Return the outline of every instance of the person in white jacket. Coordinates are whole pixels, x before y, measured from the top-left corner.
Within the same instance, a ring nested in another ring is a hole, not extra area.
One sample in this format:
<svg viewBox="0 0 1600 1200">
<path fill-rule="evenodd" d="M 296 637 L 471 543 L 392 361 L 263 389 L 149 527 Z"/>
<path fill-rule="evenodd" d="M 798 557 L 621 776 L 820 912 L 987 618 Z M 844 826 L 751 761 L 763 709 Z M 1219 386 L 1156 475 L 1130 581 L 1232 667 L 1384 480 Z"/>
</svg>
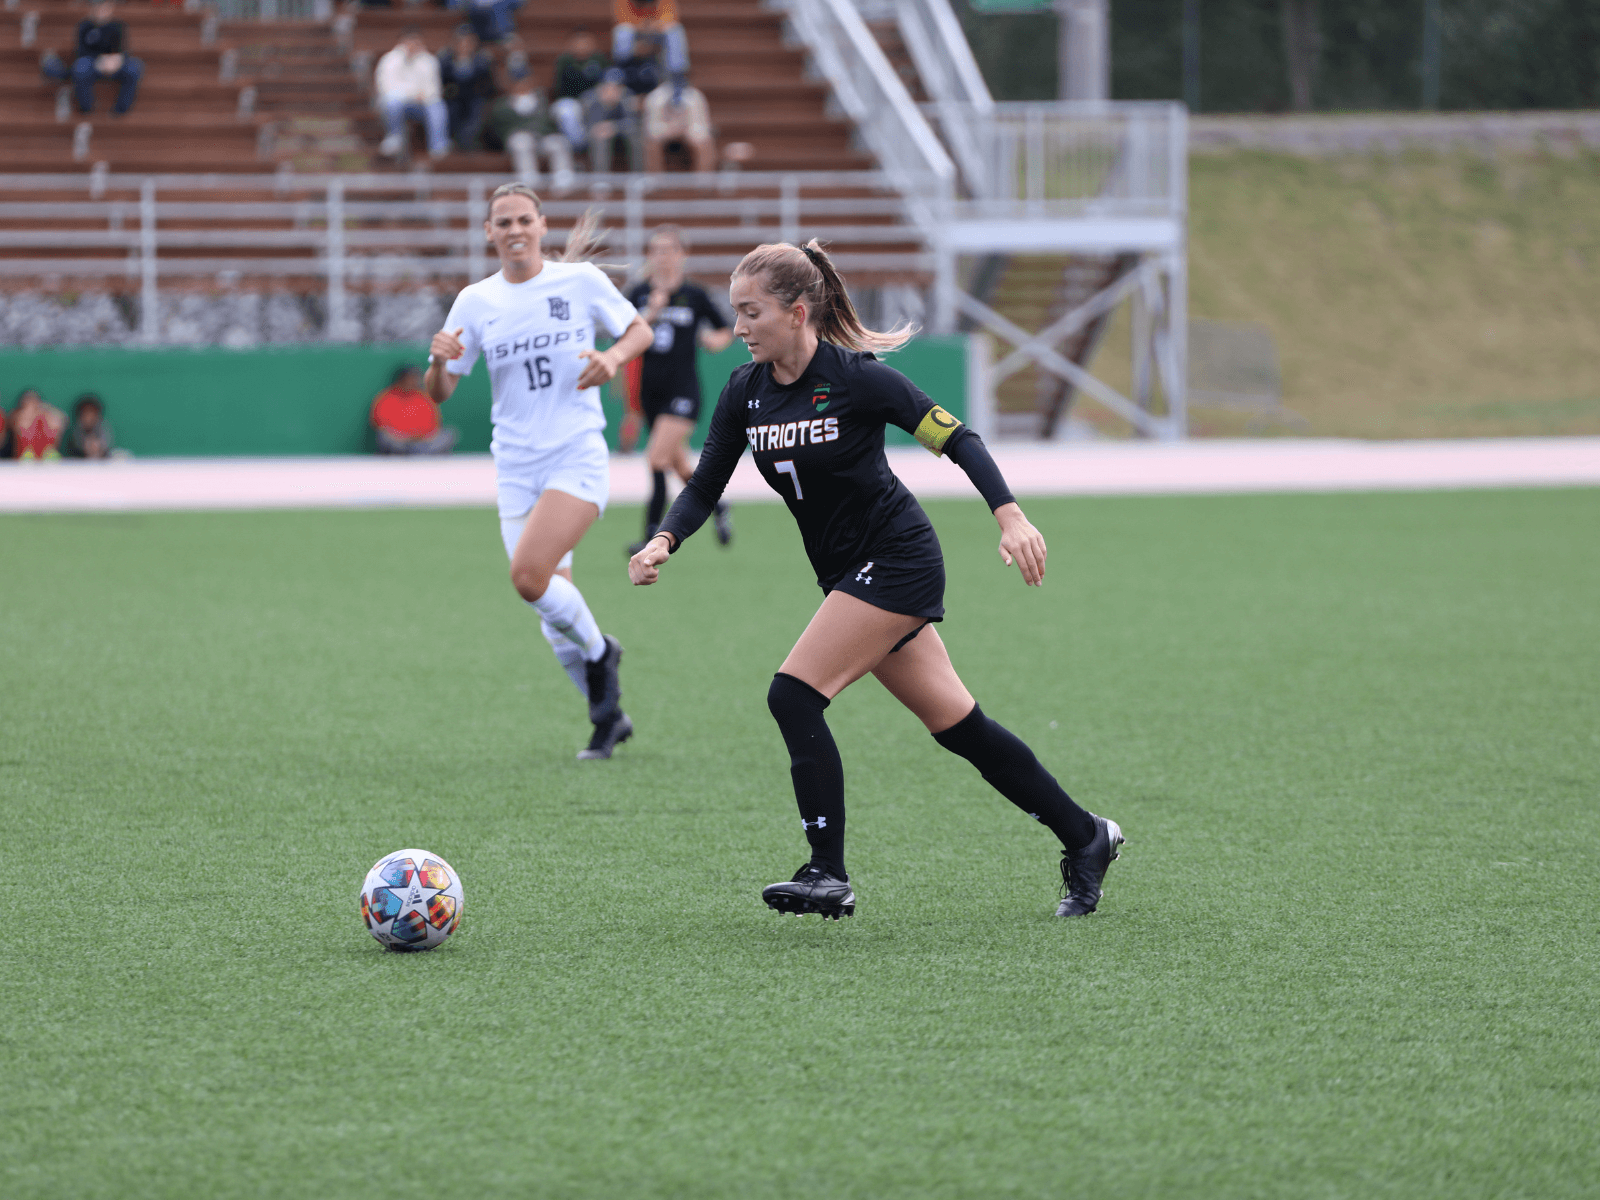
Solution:
<svg viewBox="0 0 1600 1200">
<path fill-rule="evenodd" d="M 428 49 L 419 29 L 409 28 L 403 31 L 396 46 L 380 58 L 375 71 L 375 88 L 388 133 L 380 145 L 380 153 L 388 157 L 399 156 L 405 143 L 405 122 L 409 119 L 423 122 L 426 127 L 430 157 L 440 159 L 449 152 L 448 113 L 442 95 L 438 60 Z"/>
</svg>

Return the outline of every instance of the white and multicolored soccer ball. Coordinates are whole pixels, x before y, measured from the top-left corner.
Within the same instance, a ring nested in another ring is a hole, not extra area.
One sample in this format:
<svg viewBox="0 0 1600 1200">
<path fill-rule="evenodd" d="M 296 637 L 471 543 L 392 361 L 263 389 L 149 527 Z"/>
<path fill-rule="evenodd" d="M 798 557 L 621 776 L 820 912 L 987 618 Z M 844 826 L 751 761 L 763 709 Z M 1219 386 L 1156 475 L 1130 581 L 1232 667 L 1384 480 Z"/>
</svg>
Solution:
<svg viewBox="0 0 1600 1200">
<path fill-rule="evenodd" d="M 402 849 L 379 860 L 367 874 L 360 896 L 361 917 L 374 938 L 393 951 L 430 950 L 442 944 L 458 926 L 464 909 L 464 894 L 459 874 L 440 856 L 421 849 Z"/>
</svg>

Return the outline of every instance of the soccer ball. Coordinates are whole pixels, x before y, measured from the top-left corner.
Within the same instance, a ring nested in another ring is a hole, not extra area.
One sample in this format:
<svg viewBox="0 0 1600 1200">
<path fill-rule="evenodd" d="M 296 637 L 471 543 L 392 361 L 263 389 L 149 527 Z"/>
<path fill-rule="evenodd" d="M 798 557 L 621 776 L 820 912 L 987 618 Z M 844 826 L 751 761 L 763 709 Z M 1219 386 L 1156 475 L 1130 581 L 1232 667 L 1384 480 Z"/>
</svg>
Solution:
<svg viewBox="0 0 1600 1200">
<path fill-rule="evenodd" d="M 424 849 L 404 849 L 384 857 L 369 870 L 360 893 L 361 917 L 373 937 L 393 951 L 429 950 L 441 945 L 458 926 L 465 906 L 461 878 L 443 858 Z"/>
</svg>

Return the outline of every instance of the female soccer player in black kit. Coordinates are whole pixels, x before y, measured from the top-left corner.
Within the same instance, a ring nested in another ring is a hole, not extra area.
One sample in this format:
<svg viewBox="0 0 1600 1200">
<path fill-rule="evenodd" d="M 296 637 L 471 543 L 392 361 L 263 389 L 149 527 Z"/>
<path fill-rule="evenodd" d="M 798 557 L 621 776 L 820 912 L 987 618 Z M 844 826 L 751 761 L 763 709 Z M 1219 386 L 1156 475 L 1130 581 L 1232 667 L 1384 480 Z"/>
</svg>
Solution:
<svg viewBox="0 0 1600 1200">
<path fill-rule="evenodd" d="M 654 333 L 653 343 L 640 358 L 640 407 L 649 432 L 646 456 L 652 475 L 652 494 L 647 508 L 644 537 L 647 541 L 659 528 L 666 506 L 666 471 L 670 468 L 686 483 L 693 471 L 685 444 L 701 413 L 701 391 L 696 359 L 697 341 L 713 354 L 727 347 L 734 335 L 704 287 L 685 277 L 686 246 L 680 231 L 674 226 L 662 226 L 653 233 L 648 246 L 649 275 L 624 293 Z M 732 536 L 728 504 L 720 500 L 713 514 L 718 541 L 727 546 Z M 630 546 L 630 554 L 640 550 L 644 542 Z"/>
<path fill-rule="evenodd" d="M 736 335 L 745 340 L 754 361 L 736 370 L 719 400 L 699 464 L 657 533 L 629 562 L 630 579 L 637 585 L 652 584 L 671 553 L 706 520 L 747 444 L 760 471 L 794 514 L 825 599 L 774 678 L 767 700 L 791 755 L 791 777 L 812 857 L 792 880 L 765 887 L 763 901 L 782 913 L 818 913 L 833 920 L 854 912 L 855 899 L 844 864 L 843 766 L 823 714 L 834 696 L 869 671 L 928 727 L 937 743 L 970 761 L 1001 794 L 1051 829 L 1061 841 L 1064 896 L 1056 915 L 1077 917 L 1096 910 L 1105 872 L 1124 841 L 1118 824 L 1087 812 L 1072 801 L 1021 740 L 983 713 L 956 674 L 933 624 L 943 618 L 944 569 L 939 541 L 921 506 L 887 466 L 883 430 L 890 421 L 963 468 L 990 506 L 1001 528 L 1000 556 L 1008 566 L 1016 562 L 1027 585 L 1041 584 L 1047 555 L 1043 537 L 1025 518 L 980 438 L 869 352 L 903 345 L 910 332 L 880 334 L 864 329 L 834 266 L 815 240 L 804 247 L 764 244 L 745 256 L 731 279 Z"/>
</svg>

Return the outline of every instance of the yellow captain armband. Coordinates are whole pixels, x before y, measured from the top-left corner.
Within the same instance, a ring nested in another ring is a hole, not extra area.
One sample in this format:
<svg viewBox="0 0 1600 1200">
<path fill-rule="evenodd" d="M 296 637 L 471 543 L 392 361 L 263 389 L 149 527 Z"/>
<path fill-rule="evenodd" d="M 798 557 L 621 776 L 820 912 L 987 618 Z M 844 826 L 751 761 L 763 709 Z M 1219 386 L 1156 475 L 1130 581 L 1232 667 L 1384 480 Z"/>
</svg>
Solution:
<svg viewBox="0 0 1600 1200">
<path fill-rule="evenodd" d="M 963 423 L 936 404 L 924 417 L 914 433 L 916 440 L 928 450 L 937 456 L 941 456 L 950 437 L 961 427 Z"/>
</svg>

